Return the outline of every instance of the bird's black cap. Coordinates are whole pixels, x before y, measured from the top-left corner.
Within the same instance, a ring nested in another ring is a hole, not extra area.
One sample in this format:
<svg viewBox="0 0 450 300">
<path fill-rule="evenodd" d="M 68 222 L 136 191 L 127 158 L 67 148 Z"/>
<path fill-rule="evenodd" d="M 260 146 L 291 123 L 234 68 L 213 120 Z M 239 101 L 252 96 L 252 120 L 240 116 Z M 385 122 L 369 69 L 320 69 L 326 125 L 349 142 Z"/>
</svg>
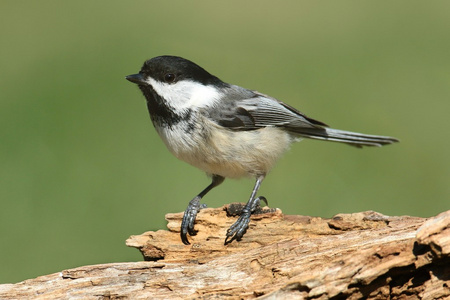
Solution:
<svg viewBox="0 0 450 300">
<path fill-rule="evenodd" d="M 142 67 L 140 73 L 144 78 L 151 77 L 156 80 L 162 82 L 168 82 L 168 74 L 174 75 L 174 78 L 171 78 L 170 83 L 186 80 L 196 81 L 205 85 L 221 85 L 225 84 L 221 80 L 193 62 L 178 56 L 170 56 L 166 55 L 164 56 L 160 56 L 147 60 Z M 131 75 L 126 78 L 135 83 L 140 84 L 142 80 L 137 76 Z"/>
</svg>

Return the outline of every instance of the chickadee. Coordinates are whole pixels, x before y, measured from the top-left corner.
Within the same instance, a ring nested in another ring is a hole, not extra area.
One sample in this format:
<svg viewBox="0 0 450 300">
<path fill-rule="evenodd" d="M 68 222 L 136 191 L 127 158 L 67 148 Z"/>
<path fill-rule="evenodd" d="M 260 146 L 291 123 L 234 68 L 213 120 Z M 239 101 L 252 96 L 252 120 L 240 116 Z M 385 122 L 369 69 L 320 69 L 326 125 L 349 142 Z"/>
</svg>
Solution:
<svg viewBox="0 0 450 300">
<path fill-rule="evenodd" d="M 189 202 L 184 214 L 181 226 L 181 239 L 184 244 L 189 244 L 187 234 L 195 236 L 194 224 L 197 214 L 202 207 L 200 201 L 210 190 L 219 185 L 227 178 L 254 177 L 256 182 L 249 199 L 237 221 L 229 228 L 226 235 L 225 244 L 235 240 L 240 241 L 247 229 L 251 214 L 265 197 L 255 197 L 262 182 L 275 163 L 288 149 L 291 143 L 306 138 L 344 143 L 358 147 L 367 146 L 381 146 L 398 142 L 395 138 L 384 136 L 369 135 L 330 128 L 324 123 L 308 117 L 296 109 L 276 99 L 259 92 L 226 83 L 191 61 L 175 56 L 159 56 L 146 61 L 138 74 L 128 75 L 126 79 L 138 85 L 145 97 L 152 122 L 158 133 L 171 153 L 180 159 L 204 171 L 213 179 L 208 186 Z"/>
</svg>

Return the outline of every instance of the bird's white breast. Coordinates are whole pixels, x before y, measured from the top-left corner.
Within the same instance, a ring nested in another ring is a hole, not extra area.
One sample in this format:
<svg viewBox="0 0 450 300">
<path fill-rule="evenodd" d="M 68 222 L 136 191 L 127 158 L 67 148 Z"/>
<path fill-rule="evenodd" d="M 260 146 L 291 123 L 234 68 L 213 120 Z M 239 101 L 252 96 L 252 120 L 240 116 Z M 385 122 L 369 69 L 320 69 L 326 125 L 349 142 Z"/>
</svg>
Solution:
<svg viewBox="0 0 450 300">
<path fill-rule="evenodd" d="M 157 129 L 161 137 L 168 148 L 176 157 L 208 173 L 220 175 L 224 177 L 235 178 L 250 176 L 257 176 L 267 174 L 281 156 L 288 148 L 293 139 L 288 133 L 275 127 L 268 127 L 256 130 L 248 131 L 232 131 L 217 124 L 202 115 L 195 123 L 197 127 L 189 134 L 185 134 L 186 124 L 181 123 L 171 128 L 161 128 Z"/>
</svg>

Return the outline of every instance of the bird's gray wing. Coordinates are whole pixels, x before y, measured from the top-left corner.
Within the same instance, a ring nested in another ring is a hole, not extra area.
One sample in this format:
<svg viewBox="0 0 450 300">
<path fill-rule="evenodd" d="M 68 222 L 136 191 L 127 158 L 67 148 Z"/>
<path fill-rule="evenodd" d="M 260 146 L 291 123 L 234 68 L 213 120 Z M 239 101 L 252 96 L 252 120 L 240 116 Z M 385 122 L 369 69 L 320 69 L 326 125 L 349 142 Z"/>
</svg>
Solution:
<svg viewBox="0 0 450 300">
<path fill-rule="evenodd" d="M 269 126 L 282 127 L 289 131 L 295 132 L 302 128 L 314 128 L 326 126 L 326 124 L 308 117 L 303 114 L 294 108 L 276 99 L 258 92 L 242 89 L 233 85 L 227 94 L 227 98 L 223 99 L 208 111 L 208 116 L 213 120 L 220 125 L 236 131 L 245 130 L 253 130 L 263 128 Z"/>
<path fill-rule="evenodd" d="M 258 92 L 237 88 L 228 93 L 226 99 L 222 99 L 207 111 L 208 117 L 220 125 L 234 131 L 253 130 L 271 126 L 280 128 L 296 136 L 315 139 L 345 143 L 356 147 L 369 146 L 380 146 L 397 142 L 399 141 L 394 138 L 386 136 L 369 135 L 360 133 L 329 128 L 325 123 L 316 120 L 308 117 L 294 108 L 276 99 Z"/>
</svg>

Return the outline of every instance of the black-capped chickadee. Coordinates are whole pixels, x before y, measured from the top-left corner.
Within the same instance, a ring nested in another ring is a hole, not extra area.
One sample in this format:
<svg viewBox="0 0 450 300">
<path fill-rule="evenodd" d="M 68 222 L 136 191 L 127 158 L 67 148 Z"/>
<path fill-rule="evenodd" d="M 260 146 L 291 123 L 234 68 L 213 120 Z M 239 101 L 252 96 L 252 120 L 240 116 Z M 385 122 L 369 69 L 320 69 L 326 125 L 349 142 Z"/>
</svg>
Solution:
<svg viewBox="0 0 450 300">
<path fill-rule="evenodd" d="M 201 207 L 200 201 L 210 190 L 223 182 L 225 178 L 255 177 L 256 182 L 249 199 L 237 221 L 229 228 L 226 235 L 225 244 L 235 240 L 241 240 L 248 227 L 251 214 L 265 197 L 255 197 L 262 181 L 277 161 L 289 147 L 292 142 L 307 138 L 346 143 L 357 147 L 368 146 L 381 146 L 397 142 L 393 137 L 370 135 L 328 128 L 326 124 L 308 117 L 296 109 L 276 99 L 258 92 L 223 82 L 196 64 L 183 58 L 174 56 L 159 56 L 146 61 L 138 74 L 126 76 L 126 79 L 138 85 L 145 97 L 153 125 L 169 150 L 178 158 L 206 172 L 212 179 L 212 183 L 190 201 L 184 213 L 181 228 L 181 239 L 184 244 L 189 244 L 187 234 L 195 236 L 194 224 L 196 216 Z"/>
</svg>

